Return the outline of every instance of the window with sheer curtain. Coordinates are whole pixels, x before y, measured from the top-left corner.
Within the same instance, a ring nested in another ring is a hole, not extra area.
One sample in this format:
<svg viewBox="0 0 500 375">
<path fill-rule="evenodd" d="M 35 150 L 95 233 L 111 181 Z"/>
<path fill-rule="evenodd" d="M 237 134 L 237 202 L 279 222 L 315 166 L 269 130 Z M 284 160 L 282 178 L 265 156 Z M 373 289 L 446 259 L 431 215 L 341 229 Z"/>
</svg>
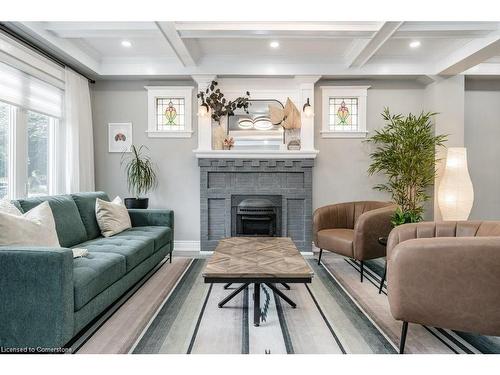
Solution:
<svg viewBox="0 0 500 375">
<path fill-rule="evenodd" d="M 0 129 L 0 198 L 4 197 L 15 198 L 44 195 L 55 193 L 56 175 L 56 153 L 55 140 L 63 108 L 63 90 L 25 73 L 4 63 L 0 63 Z"/>
</svg>

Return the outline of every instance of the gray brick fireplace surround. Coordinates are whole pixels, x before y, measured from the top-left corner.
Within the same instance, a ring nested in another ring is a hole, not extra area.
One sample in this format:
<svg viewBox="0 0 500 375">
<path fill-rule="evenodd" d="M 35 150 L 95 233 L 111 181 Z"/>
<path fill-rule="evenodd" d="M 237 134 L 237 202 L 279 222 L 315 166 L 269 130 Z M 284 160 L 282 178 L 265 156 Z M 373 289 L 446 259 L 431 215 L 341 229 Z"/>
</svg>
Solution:
<svg viewBox="0 0 500 375">
<path fill-rule="evenodd" d="M 312 169 L 314 165 L 314 159 L 221 159 L 199 158 L 200 172 L 200 205 L 201 227 L 201 251 L 213 251 L 220 239 L 231 236 L 234 226 L 232 222 L 234 207 L 245 196 L 252 198 L 262 196 L 281 203 L 275 206 L 280 209 L 281 236 L 291 237 L 300 251 L 308 252 L 312 251 Z"/>
</svg>

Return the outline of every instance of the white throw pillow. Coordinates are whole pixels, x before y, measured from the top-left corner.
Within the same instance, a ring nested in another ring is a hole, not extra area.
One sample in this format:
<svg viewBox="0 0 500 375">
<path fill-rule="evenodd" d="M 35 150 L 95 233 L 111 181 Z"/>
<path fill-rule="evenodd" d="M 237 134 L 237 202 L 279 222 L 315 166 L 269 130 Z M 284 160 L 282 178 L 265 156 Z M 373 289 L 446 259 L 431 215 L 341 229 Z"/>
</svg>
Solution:
<svg viewBox="0 0 500 375">
<path fill-rule="evenodd" d="M 96 201 L 96 218 L 103 237 L 109 237 L 124 231 L 125 230 L 131 228 L 131 222 L 129 214 L 120 197 L 116 197 L 111 203 L 97 198 Z"/>
<path fill-rule="evenodd" d="M 51 247 L 60 247 L 55 226 L 55 223 L 52 211 L 48 202 L 44 202 L 24 214 L 12 214 L 4 212 L 0 212 L 0 245 L 9 246 L 28 246 Z"/>
<path fill-rule="evenodd" d="M 4 198 L 0 200 L 0 212 L 5 213 L 6 213 L 18 216 L 22 216 L 22 212 L 13 204 L 12 204 L 10 200 Z"/>
</svg>

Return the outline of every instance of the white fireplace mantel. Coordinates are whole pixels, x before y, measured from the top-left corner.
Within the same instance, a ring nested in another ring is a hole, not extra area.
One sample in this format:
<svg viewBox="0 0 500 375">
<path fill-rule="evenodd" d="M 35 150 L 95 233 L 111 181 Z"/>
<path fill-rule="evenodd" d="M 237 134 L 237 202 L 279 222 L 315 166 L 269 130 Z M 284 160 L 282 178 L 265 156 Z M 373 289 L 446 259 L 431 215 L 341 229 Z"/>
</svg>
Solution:
<svg viewBox="0 0 500 375">
<path fill-rule="evenodd" d="M 313 150 L 308 151 L 306 150 L 194 150 L 195 156 L 199 159 L 203 158 L 226 159 L 254 159 L 258 158 L 267 159 L 315 159 L 319 151 Z"/>
<path fill-rule="evenodd" d="M 314 148 L 314 117 L 306 117 L 302 111 L 302 107 L 308 98 L 311 105 L 314 109 L 314 84 L 321 76 L 297 76 L 282 78 L 218 78 L 219 88 L 230 97 L 240 95 L 249 90 L 253 99 L 277 99 L 285 103 L 288 96 L 299 109 L 302 115 L 301 140 L 301 150 L 267 150 L 263 149 L 225 150 L 212 150 L 212 128 L 210 116 L 198 118 L 198 148 L 193 151 L 197 158 L 203 158 L 234 159 L 238 158 L 247 159 L 257 158 L 274 159 L 315 159 L 319 151 Z M 193 75 L 193 79 L 198 83 L 198 90 L 204 90 L 211 81 L 217 77 L 210 75 Z"/>
</svg>

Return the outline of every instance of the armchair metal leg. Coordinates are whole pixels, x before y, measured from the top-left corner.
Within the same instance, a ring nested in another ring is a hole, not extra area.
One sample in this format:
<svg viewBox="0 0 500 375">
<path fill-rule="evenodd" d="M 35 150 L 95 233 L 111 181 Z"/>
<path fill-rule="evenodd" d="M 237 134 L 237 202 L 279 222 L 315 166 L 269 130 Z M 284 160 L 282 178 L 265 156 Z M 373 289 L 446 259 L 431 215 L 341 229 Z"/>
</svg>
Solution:
<svg viewBox="0 0 500 375">
<path fill-rule="evenodd" d="M 402 330 L 400 342 L 399 354 L 404 354 L 405 343 L 408 329 L 408 322 L 404 321 L 402 326 Z"/>
<path fill-rule="evenodd" d="M 171 251 L 169 258 L 169 262 L 172 263 L 172 260 L 173 254 Z"/>
<path fill-rule="evenodd" d="M 360 281 L 363 282 L 364 274 L 364 262 L 362 261 L 360 261 Z"/>
<path fill-rule="evenodd" d="M 381 294 L 383 288 L 384 282 L 386 278 L 387 268 L 387 260 L 385 263 L 384 272 L 382 278 L 380 282 L 379 290 L 379 294 Z"/>
<path fill-rule="evenodd" d="M 320 251 L 318 261 L 318 265 L 322 264 L 321 263 L 321 258 L 323 250 L 324 249 L 320 249 Z"/>
</svg>

